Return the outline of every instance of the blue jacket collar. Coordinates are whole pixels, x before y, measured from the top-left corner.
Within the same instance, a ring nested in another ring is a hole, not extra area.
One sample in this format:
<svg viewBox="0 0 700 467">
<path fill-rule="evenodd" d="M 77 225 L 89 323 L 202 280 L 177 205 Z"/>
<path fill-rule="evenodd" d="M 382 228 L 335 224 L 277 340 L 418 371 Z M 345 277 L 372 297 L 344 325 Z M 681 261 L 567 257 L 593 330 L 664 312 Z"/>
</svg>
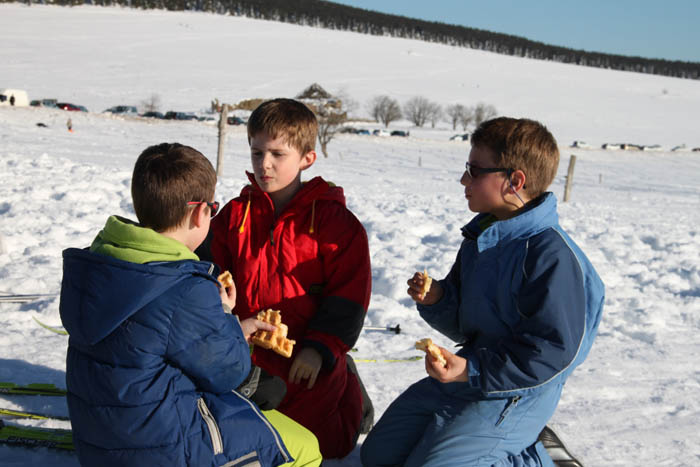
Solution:
<svg viewBox="0 0 700 467">
<path fill-rule="evenodd" d="M 486 213 L 478 214 L 466 225 L 462 228 L 463 236 L 476 239 L 479 252 L 482 252 L 502 242 L 524 237 L 529 237 L 558 224 L 557 204 L 555 194 L 547 192 L 529 203 L 525 211 L 510 219 L 493 222 L 487 228 L 482 229 L 481 224 L 490 214 Z"/>
</svg>

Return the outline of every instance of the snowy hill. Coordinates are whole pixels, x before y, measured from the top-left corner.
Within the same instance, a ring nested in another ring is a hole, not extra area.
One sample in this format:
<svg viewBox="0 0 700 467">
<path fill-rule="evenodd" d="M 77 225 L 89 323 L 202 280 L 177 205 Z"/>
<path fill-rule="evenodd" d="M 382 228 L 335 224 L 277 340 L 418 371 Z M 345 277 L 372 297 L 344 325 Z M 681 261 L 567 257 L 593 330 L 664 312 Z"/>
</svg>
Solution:
<svg viewBox="0 0 700 467">
<path fill-rule="evenodd" d="M 696 435 L 700 421 L 698 357 L 700 321 L 700 153 L 689 151 L 700 144 L 696 115 L 700 104 L 700 82 L 523 59 L 434 44 L 206 14 L 85 7 L 68 8 L 0 3 L 0 87 L 27 89 L 31 99 L 51 97 L 87 106 L 92 112 L 82 113 L 39 108 L 0 108 L 0 233 L 5 251 L 0 256 L 2 292 L 56 294 L 60 287 L 63 248 L 87 246 L 110 213 L 133 217 L 128 186 L 135 157 L 148 145 L 175 140 L 195 147 L 215 161 L 217 143 L 215 125 L 202 122 L 146 121 L 99 113 L 114 104 L 136 104 L 157 92 L 165 110 L 201 111 L 215 98 L 229 103 L 252 97 L 294 96 L 314 81 L 333 92 L 341 90 L 359 103 L 357 117 L 367 117 L 366 103 L 375 95 L 388 94 L 402 102 L 418 94 L 442 104 L 483 102 L 494 105 L 502 115 L 534 117 L 547 125 L 561 143 L 562 161 L 552 190 L 561 200 L 569 155 L 578 155 L 571 202 L 560 205 L 561 222 L 592 260 L 607 286 L 606 305 L 598 339 L 586 363 L 570 378 L 552 424 L 587 466 L 698 465 L 700 445 Z M 402 334 L 363 331 L 354 354 L 379 416 L 401 391 L 425 374 L 422 362 L 385 363 L 381 361 L 417 355 L 412 342 L 425 336 L 448 348 L 452 343 L 422 322 L 405 292 L 407 278 L 426 267 L 438 279 L 448 272 L 461 240 L 459 228 L 471 218 L 459 182 L 469 143 L 447 141 L 453 132 L 447 123 L 419 130 L 403 120 L 391 126 L 412 131 L 409 138 L 340 135 L 330 143 L 330 158 L 320 159 L 304 177 L 322 175 L 345 188 L 349 206 L 368 229 L 373 266 L 373 289 L 367 326 L 401 325 Z M 0 381 L 53 383 L 63 387 L 67 338 L 41 329 L 32 318 L 60 326 L 57 296 L 29 304 L 0 303 Z M 244 184 L 249 162 L 245 128 L 230 127 L 222 177 L 217 190 L 218 201 L 233 199 Z M 74 455 L 40 449 L 28 450 L 0 445 L 2 465 L 78 465 Z M 45 398 L 0 397 L 0 406 L 67 414 L 64 402 Z M 573 140 L 584 140 L 598 148 L 604 142 L 660 144 L 666 151 L 611 151 L 567 148 Z M 333 465 L 360 465 L 357 452 Z M 33 425 L 67 427 L 69 422 L 45 421 Z M 667 149 L 685 143 L 688 150 L 671 152 Z M 71 117 L 75 132 L 66 131 L 66 118 Z"/>
</svg>

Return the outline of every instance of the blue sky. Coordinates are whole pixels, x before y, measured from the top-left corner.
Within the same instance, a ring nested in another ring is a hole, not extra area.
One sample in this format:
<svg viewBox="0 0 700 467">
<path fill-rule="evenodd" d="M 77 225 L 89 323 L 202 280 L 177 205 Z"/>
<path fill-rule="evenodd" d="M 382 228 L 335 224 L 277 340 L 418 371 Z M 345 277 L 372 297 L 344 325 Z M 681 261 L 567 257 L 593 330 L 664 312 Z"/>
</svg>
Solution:
<svg viewBox="0 0 700 467">
<path fill-rule="evenodd" d="M 700 62 L 700 0 L 468 0 L 331 0 L 336 2 L 370 10 L 459 25 L 520 36 L 549 44 L 584 50 L 643 57 Z"/>
</svg>

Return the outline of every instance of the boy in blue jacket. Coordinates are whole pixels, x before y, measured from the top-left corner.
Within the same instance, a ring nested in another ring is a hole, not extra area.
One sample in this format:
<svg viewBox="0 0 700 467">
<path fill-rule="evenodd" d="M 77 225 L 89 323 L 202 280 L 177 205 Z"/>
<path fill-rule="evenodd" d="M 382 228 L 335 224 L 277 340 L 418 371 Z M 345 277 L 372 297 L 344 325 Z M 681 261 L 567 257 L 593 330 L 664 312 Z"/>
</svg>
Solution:
<svg viewBox="0 0 700 467">
<path fill-rule="evenodd" d="M 235 286 L 225 290 L 218 284 L 214 264 L 199 261 L 193 251 L 204 239 L 219 204 L 213 201 L 217 175 L 203 154 L 187 146 L 165 143 L 147 148 L 135 163 L 131 189 L 138 224 L 112 215 L 89 249 L 65 249 L 60 305 L 61 320 L 70 335 L 66 369 L 67 398 L 76 449 L 81 464 L 95 466 L 188 466 L 253 465 L 274 466 L 295 461 L 293 465 L 318 466 L 322 460 L 314 434 L 276 411 L 263 412 L 234 389 L 242 383 L 251 369 L 248 338 L 257 329 L 275 329 L 253 318 L 240 322 L 229 312 L 235 303 Z"/>
<path fill-rule="evenodd" d="M 459 344 L 456 354 L 440 349 L 448 364 L 443 367 L 436 359 L 426 355 L 427 378 L 412 385 L 392 403 L 363 443 L 361 454 L 364 466 L 394 465 L 415 466 L 459 465 L 480 466 L 553 466 L 552 460 L 537 437 L 556 409 L 566 377 L 586 358 L 596 335 L 604 300 L 604 285 L 584 254 L 558 224 L 555 195 L 545 191 L 556 174 L 559 158 L 556 140 L 542 124 L 531 120 L 502 117 L 481 123 L 471 138 L 472 148 L 461 181 L 470 210 L 479 213 L 461 230 L 464 238 L 455 262 L 445 280 L 434 281 L 428 292 L 422 295 L 423 276 L 417 272 L 408 282 L 408 293 L 416 302 L 420 314 L 432 327 Z"/>
</svg>

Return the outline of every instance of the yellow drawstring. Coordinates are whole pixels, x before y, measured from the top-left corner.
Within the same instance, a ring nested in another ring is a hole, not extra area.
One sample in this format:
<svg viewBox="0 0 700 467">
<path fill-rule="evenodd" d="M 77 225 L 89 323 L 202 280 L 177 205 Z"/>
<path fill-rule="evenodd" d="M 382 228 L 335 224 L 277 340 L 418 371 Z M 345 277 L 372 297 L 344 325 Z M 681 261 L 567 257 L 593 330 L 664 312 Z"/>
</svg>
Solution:
<svg viewBox="0 0 700 467">
<path fill-rule="evenodd" d="M 314 229 L 315 209 L 315 204 L 316 200 L 313 200 L 312 204 L 311 223 L 309 229 L 309 233 L 312 234 L 314 233 Z"/>
<path fill-rule="evenodd" d="M 245 227 L 245 223 L 249 213 L 251 201 L 250 194 L 249 195 L 248 201 L 246 207 L 246 208 L 243 219 L 239 227 L 239 234 L 243 234 Z"/>
</svg>

